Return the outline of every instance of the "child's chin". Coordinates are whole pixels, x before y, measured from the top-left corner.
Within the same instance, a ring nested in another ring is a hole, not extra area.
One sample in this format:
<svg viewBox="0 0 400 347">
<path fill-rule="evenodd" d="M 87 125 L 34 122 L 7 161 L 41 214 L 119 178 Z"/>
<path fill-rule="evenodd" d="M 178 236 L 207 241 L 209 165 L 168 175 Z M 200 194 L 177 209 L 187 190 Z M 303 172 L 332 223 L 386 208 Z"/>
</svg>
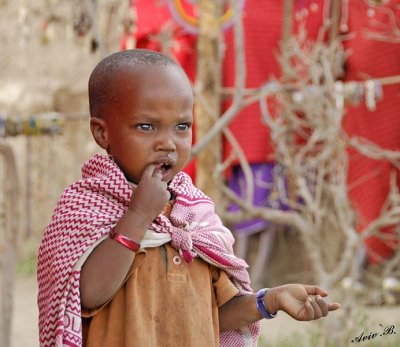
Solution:
<svg viewBox="0 0 400 347">
<path fill-rule="evenodd" d="M 166 182 L 170 182 L 173 178 L 176 175 L 174 174 L 169 173 L 162 176 L 162 181 Z"/>
<path fill-rule="evenodd" d="M 164 174 L 162 180 L 165 182 L 169 183 L 176 175 L 177 173 L 179 173 L 174 170 L 169 170 L 172 171 L 167 174 L 165 176 Z"/>
</svg>

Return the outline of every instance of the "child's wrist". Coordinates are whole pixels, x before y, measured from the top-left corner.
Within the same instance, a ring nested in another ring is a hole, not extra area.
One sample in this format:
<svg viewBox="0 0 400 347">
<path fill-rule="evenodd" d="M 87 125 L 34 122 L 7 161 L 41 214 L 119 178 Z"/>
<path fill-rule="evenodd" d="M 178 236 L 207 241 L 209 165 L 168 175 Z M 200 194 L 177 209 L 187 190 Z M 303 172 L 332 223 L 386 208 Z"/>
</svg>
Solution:
<svg viewBox="0 0 400 347">
<path fill-rule="evenodd" d="M 135 209 L 127 208 L 129 209 L 125 212 L 124 216 L 128 221 L 129 219 L 129 224 L 131 224 L 136 227 L 134 229 L 138 230 L 142 230 L 146 231 L 153 221 L 153 218 L 152 218 L 148 216 L 144 213 L 137 212 Z"/>
<path fill-rule="evenodd" d="M 134 211 L 128 209 L 120 220 L 117 225 L 119 232 L 129 237 L 138 242 L 139 242 L 143 239 L 146 232 L 153 221 L 146 217 L 147 216 L 140 215 Z"/>
<path fill-rule="evenodd" d="M 110 232 L 110 238 L 121 244 L 127 248 L 134 252 L 137 252 L 140 248 L 140 242 L 138 242 L 125 235 L 121 234 L 117 230 L 115 226 Z"/>
<path fill-rule="evenodd" d="M 265 306 L 268 311 L 268 312 L 275 313 L 279 311 L 278 296 L 278 291 L 280 291 L 276 288 L 270 288 L 266 293 L 266 294 L 264 297 L 264 302 Z"/>
<path fill-rule="evenodd" d="M 268 319 L 275 318 L 277 314 L 278 309 L 276 303 L 276 297 L 274 294 L 275 290 L 267 288 L 263 288 L 258 291 L 256 297 L 256 305 L 259 312 L 263 318 Z"/>
</svg>

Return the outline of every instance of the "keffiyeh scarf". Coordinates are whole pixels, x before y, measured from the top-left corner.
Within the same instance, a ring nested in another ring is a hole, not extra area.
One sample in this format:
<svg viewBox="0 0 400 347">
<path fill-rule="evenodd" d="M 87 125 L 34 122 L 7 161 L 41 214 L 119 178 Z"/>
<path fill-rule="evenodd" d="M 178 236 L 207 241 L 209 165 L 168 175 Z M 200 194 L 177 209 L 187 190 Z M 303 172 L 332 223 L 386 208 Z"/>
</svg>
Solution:
<svg viewBox="0 0 400 347">
<path fill-rule="evenodd" d="M 81 307 L 79 285 L 81 264 L 95 244 L 106 237 L 128 208 L 133 189 L 112 159 L 107 156 L 97 154 L 82 166 L 82 179 L 69 186 L 63 193 L 54 211 L 39 248 L 38 261 L 38 279 L 39 333 L 41 346 L 82 346 L 82 332 Z M 232 247 L 234 240 L 229 230 L 224 227 L 215 212 L 213 202 L 203 193 L 193 185 L 189 177 L 181 172 L 176 175 L 169 185 L 170 190 L 176 198 L 169 218 L 159 215 L 150 227 L 154 233 L 170 233 L 172 246 L 176 248 L 187 262 L 197 256 L 214 265 L 225 270 L 242 294 L 251 291 L 246 262 L 234 256 Z M 258 322 L 242 329 L 220 333 L 220 346 L 256 346 L 260 330 Z"/>
</svg>

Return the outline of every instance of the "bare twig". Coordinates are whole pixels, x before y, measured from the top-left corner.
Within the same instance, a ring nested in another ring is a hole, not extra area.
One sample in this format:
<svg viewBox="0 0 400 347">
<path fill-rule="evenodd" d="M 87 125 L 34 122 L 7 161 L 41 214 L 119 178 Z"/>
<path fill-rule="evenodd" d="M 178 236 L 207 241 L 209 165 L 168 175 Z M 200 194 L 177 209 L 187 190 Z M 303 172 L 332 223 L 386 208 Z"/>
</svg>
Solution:
<svg viewBox="0 0 400 347">
<path fill-rule="evenodd" d="M 348 139 L 349 146 L 354 148 L 358 150 L 362 154 L 373 159 L 380 160 L 386 160 L 392 163 L 394 167 L 400 168 L 400 152 L 398 151 L 387 150 L 383 149 L 374 143 L 364 138 L 358 137 L 352 136 L 354 137 Z"/>
<path fill-rule="evenodd" d="M 231 0 L 230 3 L 234 12 L 234 24 L 235 46 L 236 63 L 235 68 L 235 72 L 236 80 L 233 101 L 230 107 L 225 111 L 223 116 L 219 118 L 215 125 L 200 141 L 200 142 L 194 145 L 192 151 L 192 156 L 198 155 L 200 151 L 204 149 L 211 140 L 239 113 L 243 106 L 242 103 L 242 98 L 244 93 L 245 81 L 245 65 L 243 39 L 243 26 L 241 18 L 241 12 L 237 1 Z"/>
</svg>

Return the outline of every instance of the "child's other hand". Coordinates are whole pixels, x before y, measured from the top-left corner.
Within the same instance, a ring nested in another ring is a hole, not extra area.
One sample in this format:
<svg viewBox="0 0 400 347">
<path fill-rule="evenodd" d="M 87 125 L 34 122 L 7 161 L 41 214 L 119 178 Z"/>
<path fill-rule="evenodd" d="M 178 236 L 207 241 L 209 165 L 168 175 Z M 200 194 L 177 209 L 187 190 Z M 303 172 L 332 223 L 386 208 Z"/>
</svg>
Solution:
<svg viewBox="0 0 400 347">
<path fill-rule="evenodd" d="M 137 215 L 147 219 L 150 224 L 161 212 L 169 200 L 170 198 L 170 193 L 167 189 L 167 182 L 162 181 L 162 176 L 160 172 L 156 170 L 155 164 L 151 164 L 146 167 L 138 184 L 132 195 L 129 207 L 130 210 L 134 211 Z"/>
<path fill-rule="evenodd" d="M 284 311 L 293 318 L 300 321 L 306 321 L 318 319 L 327 315 L 331 311 L 337 310 L 341 305 L 338 303 L 329 303 L 322 298 L 328 296 L 328 293 L 317 286 L 296 284 L 289 284 L 270 289 L 266 295 L 271 297 L 263 299 L 268 307 L 275 311 L 268 311 L 270 312 L 274 312 L 278 310 Z"/>
</svg>

